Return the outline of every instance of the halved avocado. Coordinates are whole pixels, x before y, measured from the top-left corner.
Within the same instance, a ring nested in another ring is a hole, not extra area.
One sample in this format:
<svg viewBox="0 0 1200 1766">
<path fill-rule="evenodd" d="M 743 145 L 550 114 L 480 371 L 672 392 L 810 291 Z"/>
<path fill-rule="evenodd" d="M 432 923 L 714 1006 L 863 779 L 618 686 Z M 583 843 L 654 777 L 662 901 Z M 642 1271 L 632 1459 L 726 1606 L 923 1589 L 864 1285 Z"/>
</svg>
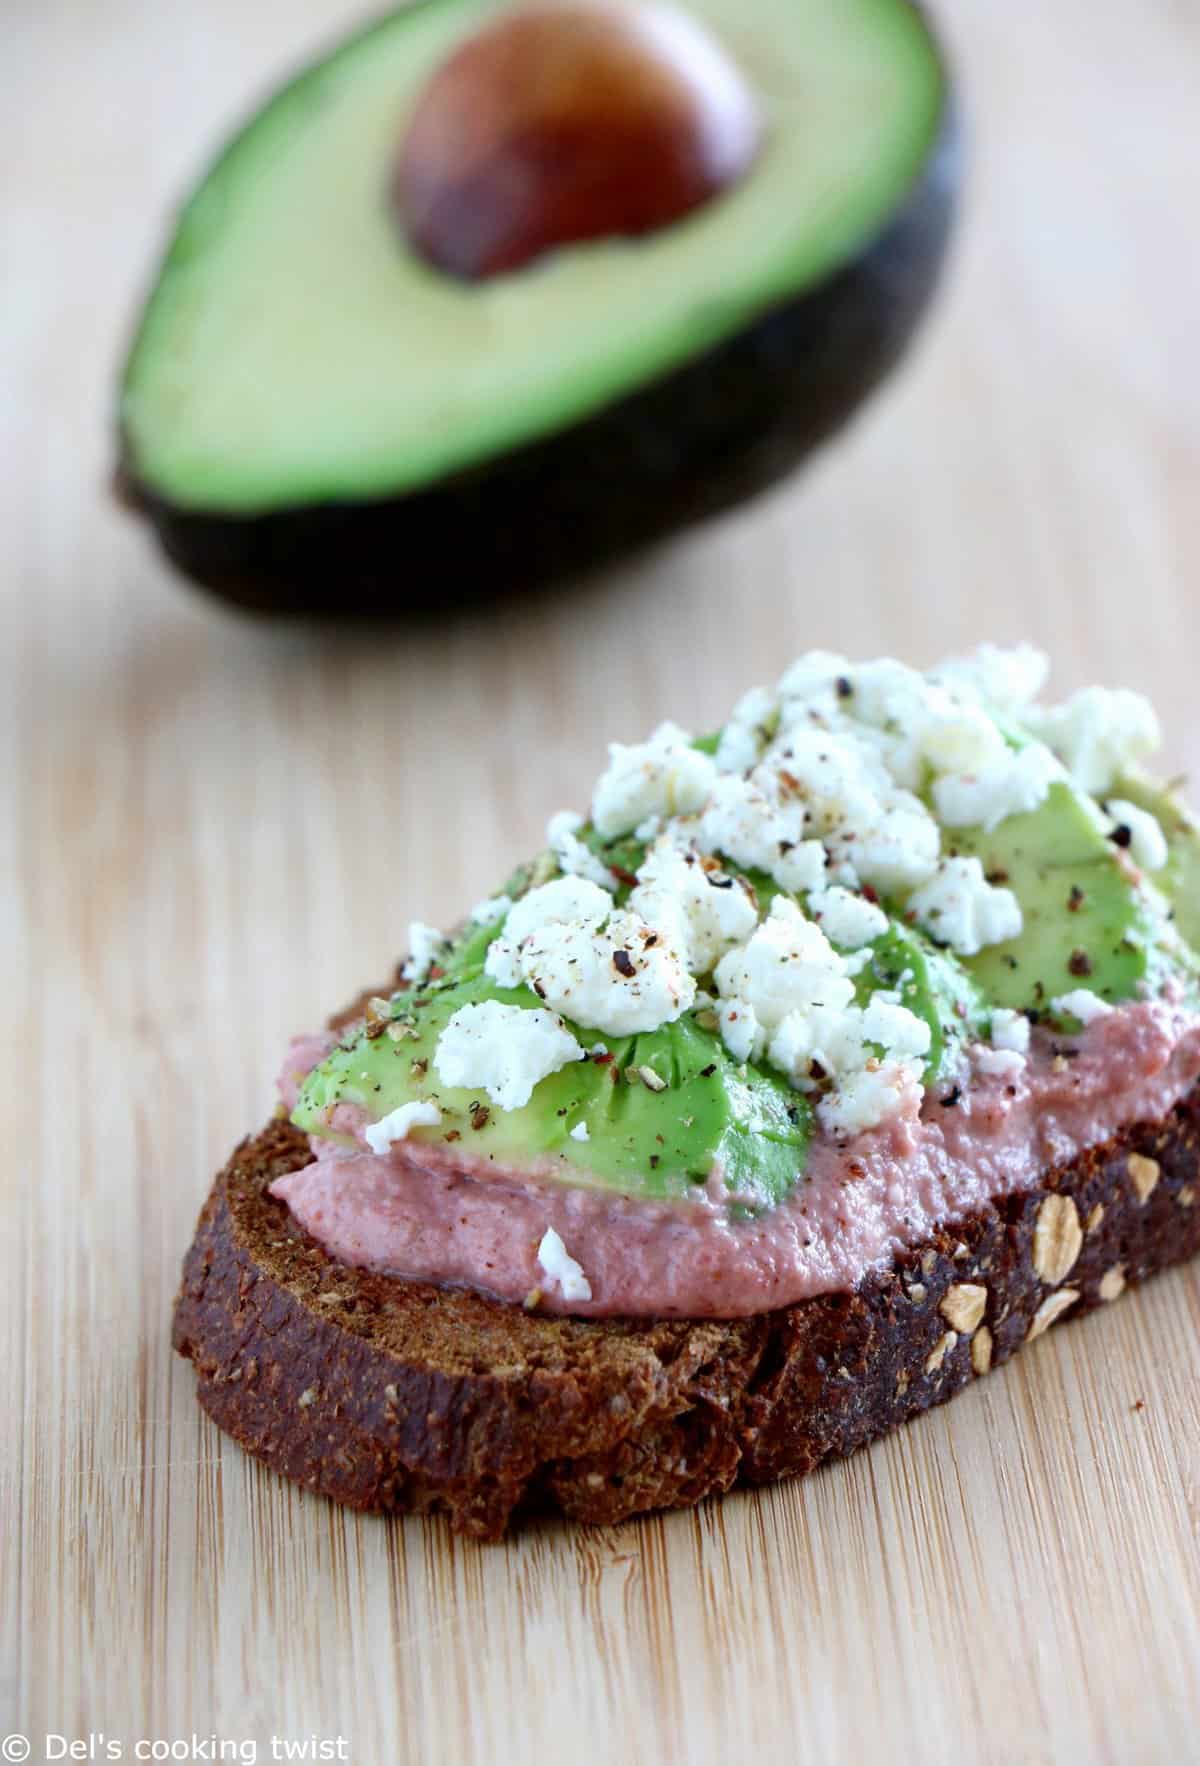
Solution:
<svg viewBox="0 0 1200 1766">
<path fill-rule="evenodd" d="M 950 225 L 956 158 L 945 70 L 924 18 L 908 0 L 696 0 L 691 11 L 731 57 L 761 109 L 763 145 L 740 180 L 681 220 L 645 234 L 572 243 L 510 272 L 467 283 L 432 267 L 403 236 L 386 198 L 398 147 L 431 74 L 497 9 L 494 0 L 424 0 L 369 25 L 283 88 L 231 142 L 185 206 L 136 333 L 121 385 L 121 487 L 183 570 L 208 586 L 256 608 L 374 615 L 537 584 L 602 561 L 768 485 L 835 429 L 897 358 L 933 288 Z"/>
</svg>

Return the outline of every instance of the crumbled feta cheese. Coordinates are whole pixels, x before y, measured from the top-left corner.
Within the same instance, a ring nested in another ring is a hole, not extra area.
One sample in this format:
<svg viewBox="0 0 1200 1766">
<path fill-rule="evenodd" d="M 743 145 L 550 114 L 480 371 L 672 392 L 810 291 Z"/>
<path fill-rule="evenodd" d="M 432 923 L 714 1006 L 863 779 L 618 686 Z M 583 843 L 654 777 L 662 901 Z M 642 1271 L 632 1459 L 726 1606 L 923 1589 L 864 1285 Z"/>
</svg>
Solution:
<svg viewBox="0 0 1200 1766">
<path fill-rule="evenodd" d="M 992 1014 L 990 1032 L 992 1046 L 996 1049 L 1026 1053 L 1030 1045 L 1030 1022 L 1023 1013 L 1005 1008 L 997 1008 Z"/>
<path fill-rule="evenodd" d="M 609 892 L 615 890 L 617 881 L 603 861 L 578 837 L 577 831 L 583 824 L 583 818 L 570 810 L 563 810 L 551 817 L 547 825 L 546 835 L 547 843 L 563 874 L 581 876 Z"/>
<path fill-rule="evenodd" d="M 749 937 L 757 923 L 757 908 L 751 892 L 742 879 L 726 874 L 714 860 L 702 858 L 694 849 L 680 847 L 664 837 L 650 850 L 638 871 L 638 884 L 629 897 L 628 907 L 652 925 L 668 930 L 691 974 L 706 974 L 729 948 Z"/>
<path fill-rule="evenodd" d="M 1135 864 L 1145 871 L 1155 871 L 1165 867 L 1169 857 L 1168 845 L 1160 824 L 1154 815 L 1129 801 L 1121 799 L 1110 799 L 1105 806 L 1112 821 L 1113 828 L 1125 827 L 1129 832 L 1128 850 Z"/>
<path fill-rule="evenodd" d="M 862 1009 L 862 1031 L 867 1040 L 882 1047 L 886 1053 L 902 1056 L 926 1056 L 931 1045 L 931 1031 L 928 1023 L 905 1006 L 881 993 L 875 993 Z"/>
<path fill-rule="evenodd" d="M 895 1059 L 868 1066 L 848 1076 L 839 1088 L 822 1099 L 816 1108 L 822 1125 L 831 1135 L 849 1137 L 866 1131 L 897 1115 L 915 1116 L 919 1108 L 922 1067 L 920 1063 L 905 1059 Z"/>
<path fill-rule="evenodd" d="M 802 803 L 781 804 L 770 799 L 763 788 L 767 777 L 757 772 L 747 779 L 735 774 L 721 775 L 694 828 L 696 844 L 706 854 L 719 853 L 739 865 L 769 871 L 785 852 L 803 840 L 805 813 Z"/>
<path fill-rule="evenodd" d="M 586 1121 L 582 1120 L 569 1130 L 570 1138 L 578 1142 L 587 1142 L 590 1138 L 589 1130 Z"/>
<path fill-rule="evenodd" d="M 801 728 L 788 731 L 773 746 L 753 777 L 761 793 L 786 806 L 800 811 L 809 834 L 824 835 L 851 823 L 878 816 L 881 799 L 891 793 L 892 781 L 871 745 L 855 740 L 852 734 L 816 728 Z"/>
<path fill-rule="evenodd" d="M 432 966 L 448 941 L 438 929 L 415 920 L 410 924 L 408 937 L 409 955 L 401 969 L 401 976 L 405 980 L 417 985 L 426 979 Z"/>
<path fill-rule="evenodd" d="M 723 772 L 749 772 L 757 763 L 778 714 L 777 702 L 769 690 L 760 687 L 749 690 L 739 701 L 721 733 L 714 758 L 717 768 Z"/>
<path fill-rule="evenodd" d="M 442 1120 L 442 1112 L 436 1103 L 425 1099 L 404 1103 L 376 1122 L 367 1124 L 363 1131 L 365 1141 L 375 1154 L 385 1154 L 392 1143 L 405 1139 L 414 1126 L 437 1126 Z"/>
<path fill-rule="evenodd" d="M 497 960 L 555 1009 L 584 1025 L 617 1036 L 652 1030 L 675 1020 L 694 1003 L 695 983 L 674 943 L 671 929 L 652 926 L 634 911 L 611 912 L 605 926 L 578 920 L 545 924 L 527 935 L 510 953 L 506 950 Z M 487 959 L 488 973 L 493 973 L 494 946 Z"/>
<path fill-rule="evenodd" d="M 987 883 L 978 856 L 942 858 L 934 877 L 909 898 L 908 909 L 917 921 L 936 940 L 963 956 L 973 956 L 985 947 L 1018 936 L 1024 924 L 1019 903 L 1012 891 Z"/>
<path fill-rule="evenodd" d="M 793 846 L 785 847 L 769 870 L 773 881 L 782 889 L 791 894 L 804 894 L 823 889 L 827 879 L 827 860 L 825 850 L 821 842 L 814 839 L 806 839 Z"/>
<path fill-rule="evenodd" d="M 692 747 L 689 734 L 670 722 L 661 724 L 646 743 L 632 746 L 610 744 L 610 764 L 595 786 L 592 802 L 592 823 L 606 839 L 629 832 L 652 814 L 686 814 L 700 809 L 709 796 L 718 773 L 711 757 Z"/>
<path fill-rule="evenodd" d="M 931 671 L 931 678 L 944 685 L 958 698 L 974 698 L 1002 713 L 1016 713 L 1036 699 L 1045 684 L 1049 667 L 1047 655 L 1026 642 L 1003 648 L 984 642 L 967 655 L 946 660 Z"/>
<path fill-rule="evenodd" d="M 930 879 L 936 871 L 941 838 L 937 823 L 921 803 L 906 792 L 897 792 L 892 803 L 883 805 L 877 818 L 839 830 L 829 843 L 840 864 L 861 883 L 869 884 L 885 895 L 900 893 Z"/>
<path fill-rule="evenodd" d="M 838 680 L 851 683 L 854 670 L 846 657 L 839 654 L 817 650 L 805 654 L 792 663 L 778 683 L 779 698 L 802 706 L 823 699 L 831 693 L 836 693 Z"/>
<path fill-rule="evenodd" d="M 754 1059 L 761 1054 L 765 1041 L 765 1033 L 759 1023 L 753 1006 L 738 998 L 722 1001 L 718 1009 L 718 1020 L 720 1032 L 726 1047 L 736 1060 L 743 1061 Z"/>
<path fill-rule="evenodd" d="M 507 893 L 480 901 L 472 910 L 471 919 L 473 923 L 485 925 L 495 923 L 505 917 L 513 906 L 512 898 Z"/>
<path fill-rule="evenodd" d="M 724 999 L 736 998 L 752 1006 L 762 1027 L 773 1030 L 791 1010 L 822 1006 L 837 1009 L 849 1003 L 855 991 L 844 962 L 818 926 L 805 918 L 793 902 L 777 895 L 766 918 L 745 944 L 729 952 L 715 968 L 717 990 Z"/>
<path fill-rule="evenodd" d="M 1073 1017 L 1086 1026 L 1110 1014 L 1114 1008 L 1091 990 L 1081 988 L 1070 991 L 1051 1000 L 1051 1008 L 1060 1015 Z"/>
<path fill-rule="evenodd" d="M 1018 751 L 1005 749 L 998 759 L 973 773 L 946 775 L 935 780 L 932 790 L 935 809 L 942 825 L 953 828 L 978 825 L 990 832 L 1009 816 L 1033 811 L 1044 802 L 1052 782 L 1063 776 L 1063 769 L 1048 747 L 1036 740 Z"/>
<path fill-rule="evenodd" d="M 780 1022 L 770 1041 L 768 1058 L 772 1065 L 785 1074 L 799 1090 L 814 1091 L 822 1079 L 838 1081 L 865 1065 L 868 1055 L 863 1029 L 861 1009 L 854 1005 L 834 1009 L 818 1005 L 794 1010 Z"/>
<path fill-rule="evenodd" d="M 974 1050 L 977 1070 L 988 1076 L 1007 1078 L 1014 1077 L 1023 1071 L 1026 1063 L 1026 1054 L 1014 1049 L 998 1048 L 979 1045 Z"/>
<path fill-rule="evenodd" d="M 483 1087 L 494 1105 L 504 1110 L 515 1110 L 527 1104 L 537 1083 L 585 1054 L 582 1048 L 555 1012 L 539 1008 L 528 1009 L 492 1000 L 463 1006 L 450 1017 L 439 1039 L 433 1061 L 443 1084 L 454 1087 Z"/>
<path fill-rule="evenodd" d="M 1131 690 L 1090 687 L 1076 692 L 1063 704 L 1049 709 L 1032 707 L 1024 714 L 1022 722 L 1053 749 L 1083 790 L 1101 795 L 1109 790 L 1120 773 L 1156 749 L 1161 741 L 1158 721 L 1152 705 L 1144 696 Z"/>
<path fill-rule="evenodd" d="M 485 972 L 500 985 L 514 987 L 521 984 L 524 977 L 518 957 L 518 947 L 533 934 L 550 925 L 575 923 L 588 928 L 602 924 L 612 912 L 612 900 L 608 893 L 590 880 L 568 876 L 559 878 L 531 890 L 517 902 L 509 914 L 502 936 L 492 941 L 485 959 Z"/>
<path fill-rule="evenodd" d="M 920 754 L 937 775 L 957 773 L 977 773 L 1002 761 L 1008 751 L 1006 742 L 996 723 L 980 706 L 957 703 L 949 693 L 930 686 L 928 704 L 916 720 L 916 743 Z"/>
<path fill-rule="evenodd" d="M 810 893 L 808 899 L 808 909 L 832 943 L 853 950 L 871 942 L 887 932 L 888 920 L 883 910 L 865 898 L 837 885 Z"/>
<path fill-rule="evenodd" d="M 548 1226 L 539 1244 L 537 1258 L 548 1280 L 556 1284 L 563 1298 L 568 1301 L 584 1301 L 592 1299 L 592 1290 L 581 1265 L 570 1256 L 561 1237 L 554 1228 Z"/>
</svg>

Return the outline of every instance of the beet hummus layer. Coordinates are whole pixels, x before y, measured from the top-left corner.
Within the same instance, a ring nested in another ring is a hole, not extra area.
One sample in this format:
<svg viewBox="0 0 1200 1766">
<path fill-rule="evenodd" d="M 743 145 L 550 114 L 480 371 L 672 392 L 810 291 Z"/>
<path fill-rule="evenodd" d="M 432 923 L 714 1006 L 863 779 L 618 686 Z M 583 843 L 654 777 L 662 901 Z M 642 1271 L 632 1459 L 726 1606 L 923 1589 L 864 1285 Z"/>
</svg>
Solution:
<svg viewBox="0 0 1200 1766">
<path fill-rule="evenodd" d="M 1048 1168 L 1106 1140 L 1125 1124 L 1162 1118 L 1200 1077 L 1200 1018 L 1160 1001 L 1121 1005 L 1072 1040 L 1036 1031 L 1024 1071 L 1007 1078 L 972 1072 L 960 1086 L 927 1093 L 918 1108 L 844 1144 L 817 1137 L 792 1197 L 754 1220 L 731 1221 L 718 1175 L 686 1202 L 651 1202 L 561 1185 L 536 1171 L 502 1167 L 439 1142 L 401 1141 L 381 1156 L 313 1138 L 314 1162 L 271 1185 L 302 1227 L 338 1261 L 416 1279 L 473 1287 L 515 1304 L 539 1289 L 542 1310 L 586 1316 L 737 1317 L 781 1307 L 823 1292 L 853 1288 L 867 1272 L 994 1197 L 1034 1186 Z M 554 1228 L 590 1283 L 591 1300 L 566 1302 L 537 1260 L 546 1228 Z M 310 1038 L 294 1046 L 281 1085 L 291 1104 L 297 1079 L 325 1053 L 330 1039 Z"/>
</svg>

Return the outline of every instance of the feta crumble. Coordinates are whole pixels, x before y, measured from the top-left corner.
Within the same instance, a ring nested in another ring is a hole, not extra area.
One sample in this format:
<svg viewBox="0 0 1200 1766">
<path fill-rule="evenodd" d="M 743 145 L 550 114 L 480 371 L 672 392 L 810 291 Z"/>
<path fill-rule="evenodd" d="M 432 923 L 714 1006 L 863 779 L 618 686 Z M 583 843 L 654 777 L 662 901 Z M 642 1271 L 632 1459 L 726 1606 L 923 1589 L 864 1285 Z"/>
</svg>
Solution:
<svg viewBox="0 0 1200 1766">
<path fill-rule="evenodd" d="M 1018 1050 L 977 1045 L 974 1051 L 976 1068 L 983 1074 L 994 1077 L 1013 1078 L 1025 1069 L 1026 1055 Z"/>
<path fill-rule="evenodd" d="M 1165 867 L 1169 857 L 1168 845 L 1160 824 L 1154 815 L 1129 801 L 1121 799 L 1110 799 L 1105 806 L 1112 821 L 1113 830 L 1123 827 L 1129 830 L 1128 850 L 1135 864 L 1145 871 L 1156 871 Z"/>
<path fill-rule="evenodd" d="M 825 1130 L 835 1136 L 849 1138 L 877 1126 L 897 1115 L 915 1115 L 919 1107 L 922 1070 L 919 1063 L 903 1060 L 893 1060 L 866 1067 L 849 1075 L 839 1089 L 823 1099 L 818 1106 L 818 1116 Z"/>
<path fill-rule="evenodd" d="M 668 930 L 691 974 L 706 974 L 729 948 L 749 937 L 757 924 L 758 914 L 754 897 L 744 880 L 727 875 L 715 860 L 703 858 L 694 848 L 682 848 L 665 836 L 656 842 L 637 872 L 638 881 L 629 898 L 628 907 L 652 925 Z"/>
<path fill-rule="evenodd" d="M 728 953 L 717 966 L 714 976 L 719 994 L 725 999 L 737 998 L 751 1006 L 764 1030 L 774 1029 L 790 1011 L 821 1006 L 836 1010 L 850 1003 L 855 990 L 843 960 L 833 948 L 823 931 L 784 896 L 775 896 L 768 916 L 745 944 Z"/>
<path fill-rule="evenodd" d="M 987 883 L 978 856 L 942 858 L 934 877 L 909 898 L 908 909 L 916 920 L 933 938 L 963 956 L 973 956 L 986 947 L 1018 936 L 1024 924 L 1020 907 L 1013 891 Z"/>
<path fill-rule="evenodd" d="M 412 921 L 409 926 L 408 940 L 409 954 L 401 969 L 402 980 L 418 985 L 427 978 L 430 970 L 448 942 L 440 930 L 418 921 Z"/>
<path fill-rule="evenodd" d="M 750 689 L 737 703 L 720 736 L 714 759 L 719 771 L 748 773 L 755 766 L 769 737 L 778 713 L 776 697 L 765 687 Z"/>
<path fill-rule="evenodd" d="M 493 924 L 503 919 L 513 907 L 513 900 L 506 893 L 480 901 L 472 910 L 470 916 L 473 923 L 483 925 Z"/>
<path fill-rule="evenodd" d="M 547 843 L 563 874 L 581 876 L 607 891 L 616 890 L 616 880 L 609 868 L 601 860 L 578 836 L 578 830 L 583 824 L 583 818 L 570 810 L 563 810 L 551 817 L 547 825 L 546 834 Z"/>
<path fill-rule="evenodd" d="M 1161 738 L 1156 712 L 1144 696 L 1131 690 L 1098 687 L 1086 687 L 1055 708 L 1030 707 L 1023 715 L 1024 724 L 1052 748 L 1084 791 L 1103 796 L 1112 786 L 1119 774 L 1158 748 Z"/>
<path fill-rule="evenodd" d="M 700 809 L 710 794 L 718 772 L 711 757 L 692 747 L 690 734 L 670 722 L 664 722 L 644 744 L 628 746 L 617 743 L 610 744 L 610 764 L 595 786 L 592 802 L 592 823 L 605 839 L 633 831 L 647 816 L 685 814 Z"/>
<path fill-rule="evenodd" d="M 525 980 L 518 952 L 523 943 L 547 926 L 575 924 L 587 928 L 600 925 L 612 913 L 612 900 L 605 890 L 589 880 L 567 876 L 533 888 L 515 904 L 500 935 L 490 943 L 485 961 L 485 972 L 501 986 L 515 987 Z"/>
<path fill-rule="evenodd" d="M 995 1049 L 1024 1053 L 1028 1051 L 1030 1044 L 1030 1022 L 1023 1013 L 1005 1008 L 997 1008 L 992 1015 L 990 1029 L 991 1044 Z"/>
<path fill-rule="evenodd" d="M 1064 776 L 1064 770 L 1048 747 L 1039 742 L 1032 742 L 1018 751 L 1005 750 L 1001 756 L 974 773 L 948 774 L 935 780 L 932 794 L 938 817 L 944 827 L 982 826 L 989 833 L 1010 816 L 1035 810 L 1046 800 L 1051 783 Z"/>
<path fill-rule="evenodd" d="M 872 942 L 887 931 L 889 922 L 886 914 L 877 905 L 839 885 L 810 893 L 808 900 L 809 910 L 829 939 L 835 944 L 854 950 Z"/>
<path fill-rule="evenodd" d="M 428 1100 L 416 1100 L 401 1105 L 379 1120 L 364 1127 L 363 1136 L 370 1149 L 377 1154 L 385 1154 L 392 1143 L 404 1140 L 414 1126 L 438 1126 L 443 1118 L 438 1104 Z"/>
<path fill-rule="evenodd" d="M 569 1137 L 578 1142 L 587 1142 L 590 1138 L 588 1127 L 586 1121 L 582 1120 L 569 1130 Z"/>
<path fill-rule="evenodd" d="M 1049 673 L 1049 660 L 1045 653 L 1025 642 L 1006 648 L 982 642 L 970 655 L 949 659 L 932 669 L 931 677 L 945 686 L 958 697 L 973 697 L 1002 713 L 1017 714 L 1039 696 Z"/>
<path fill-rule="evenodd" d="M 556 1013 L 540 1008 L 525 1008 L 493 1001 L 464 1005 L 451 1016 L 441 1034 L 434 1055 L 434 1065 L 442 1083 L 451 1087 L 483 1088 L 497 1108 L 513 1111 L 527 1104 L 537 1083 L 584 1055 L 584 1051 Z"/>
<path fill-rule="evenodd" d="M 617 1036 L 652 1030 L 677 1019 L 694 1001 L 696 985 L 676 947 L 669 929 L 657 928 L 631 910 L 614 911 L 606 897 L 604 924 L 590 918 L 543 923 L 514 944 L 507 938 L 489 951 L 485 966 L 488 974 L 508 985 L 526 984 L 552 1008 L 591 1028 Z"/>
<path fill-rule="evenodd" d="M 1051 1000 L 1051 1007 L 1057 1013 L 1075 1018 L 1085 1027 L 1110 1014 L 1114 1008 L 1091 990 L 1081 988 L 1070 991 Z"/>
<path fill-rule="evenodd" d="M 761 1055 L 766 1039 L 764 1029 L 759 1023 L 754 1007 L 742 998 L 735 997 L 722 1002 L 718 1008 L 718 1025 L 723 1042 L 736 1061 L 746 1061 L 757 1058 Z"/>
<path fill-rule="evenodd" d="M 538 1246 L 537 1261 L 549 1281 L 556 1284 L 563 1298 L 568 1301 L 586 1301 L 592 1299 L 592 1289 L 581 1265 L 569 1254 L 561 1237 L 554 1228 L 548 1226 Z"/>
</svg>

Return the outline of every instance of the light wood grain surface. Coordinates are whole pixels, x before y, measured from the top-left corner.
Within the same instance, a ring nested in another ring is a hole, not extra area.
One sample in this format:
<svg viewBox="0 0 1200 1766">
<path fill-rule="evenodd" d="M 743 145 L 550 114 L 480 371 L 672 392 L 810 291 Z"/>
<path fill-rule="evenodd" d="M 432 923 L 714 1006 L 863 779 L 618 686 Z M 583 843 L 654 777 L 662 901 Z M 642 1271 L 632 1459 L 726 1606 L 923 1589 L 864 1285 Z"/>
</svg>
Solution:
<svg viewBox="0 0 1200 1766">
<path fill-rule="evenodd" d="M 1037 638 L 1055 651 L 1058 684 L 1127 679 L 1156 693 L 1174 767 L 1200 763 L 1194 680 L 1200 582 L 1200 10 L 1182 0 L 1070 0 L 1019 8 L 988 0 L 943 7 L 975 136 L 966 224 L 945 299 L 912 364 L 849 436 L 805 476 L 747 510 L 570 595 L 386 635 L 273 628 L 240 620 L 183 589 L 105 496 L 113 361 L 166 207 L 229 118 L 271 77 L 355 14 L 334 0 L 9 0 L 0 23 L 0 685 L 5 1043 L 0 1501 L 0 1730 L 87 1737 L 256 1741 L 340 1736 L 354 1762 L 729 1760 L 855 1762 L 869 1755 L 990 1762 L 1182 1762 L 1200 1759 L 1200 1274 L 1185 1270 L 1046 1341 L 939 1413 L 813 1480 L 602 1533 L 545 1525 L 493 1550 L 453 1540 L 440 1522 L 355 1519 L 262 1473 L 203 1420 L 167 1335 L 178 1264 L 211 1171 L 266 1110 L 283 1040 L 384 969 L 413 915 L 445 921 L 537 842 L 547 813 L 583 796 L 608 736 L 638 733 L 660 714 L 701 724 L 808 644 L 930 658 L 983 636 Z"/>
</svg>

